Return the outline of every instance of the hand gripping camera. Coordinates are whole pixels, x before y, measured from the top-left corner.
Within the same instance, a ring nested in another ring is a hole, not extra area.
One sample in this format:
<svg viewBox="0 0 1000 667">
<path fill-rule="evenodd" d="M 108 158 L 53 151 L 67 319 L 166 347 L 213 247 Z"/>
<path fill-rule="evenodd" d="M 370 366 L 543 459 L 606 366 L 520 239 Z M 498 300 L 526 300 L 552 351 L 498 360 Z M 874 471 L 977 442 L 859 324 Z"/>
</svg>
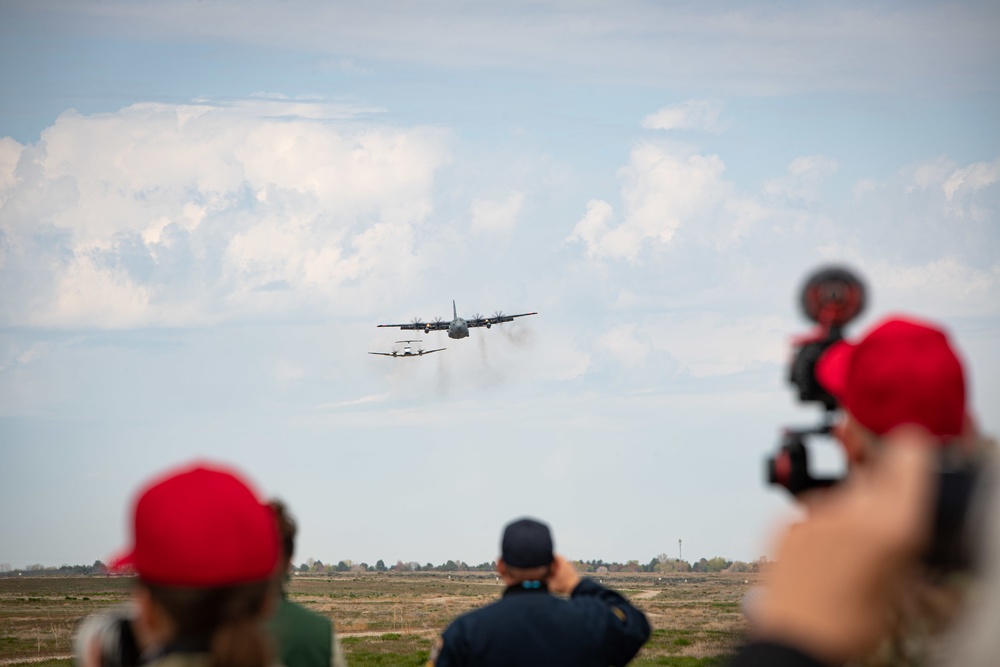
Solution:
<svg viewBox="0 0 1000 667">
<path fill-rule="evenodd" d="M 842 480 L 834 477 L 816 477 L 810 472 L 807 442 L 811 437 L 831 434 L 838 408 L 837 400 L 820 385 L 816 377 L 816 364 L 826 350 L 843 338 L 843 328 L 863 311 L 866 297 L 864 285 L 856 275 L 842 267 L 826 267 L 815 272 L 806 281 L 800 294 L 800 304 L 805 315 L 818 326 L 814 331 L 793 341 L 793 354 L 787 379 L 796 388 L 800 402 L 821 404 L 824 410 L 821 423 L 811 428 L 784 428 L 778 453 L 766 460 L 766 476 L 769 483 L 783 487 L 796 497 L 806 491 L 832 486 Z M 969 537 L 971 532 L 968 519 L 977 481 L 982 476 L 974 459 L 959 455 L 958 448 L 945 444 L 940 451 L 932 543 L 924 557 L 925 563 L 937 569 L 948 570 L 969 567 L 971 563 Z"/>
</svg>

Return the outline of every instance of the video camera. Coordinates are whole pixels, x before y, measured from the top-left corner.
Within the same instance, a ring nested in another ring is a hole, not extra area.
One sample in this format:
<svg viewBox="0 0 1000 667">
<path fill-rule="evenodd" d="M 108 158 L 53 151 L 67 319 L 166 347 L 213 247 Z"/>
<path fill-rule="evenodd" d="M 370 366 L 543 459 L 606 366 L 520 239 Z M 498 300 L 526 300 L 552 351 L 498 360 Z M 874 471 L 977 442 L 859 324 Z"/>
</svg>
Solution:
<svg viewBox="0 0 1000 667">
<path fill-rule="evenodd" d="M 840 267 L 827 267 L 817 271 L 808 278 L 800 293 L 800 305 L 805 315 L 818 326 L 816 330 L 793 341 L 794 350 L 788 376 L 789 382 L 797 389 L 799 401 L 820 403 L 825 411 L 821 424 L 810 428 L 785 428 L 778 454 L 767 460 L 767 474 L 769 483 L 782 486 L 795 496 L 811 489 L 831 486 L 840 480 L 833 478 L 813 477 L 809 468 L 806 441 L 810 436 L 831 434 L 838 405 L 836 399 L 822 387 L 815 375 L 816 364 L 827 349 L 842 339 L 844 327 L 864 310 L 866 296 L 865 287 L 859 278 L 847 269 Z"/>
<path fill-rule="evenodd" d="M 778 453 L 766 460 L 766 476 L 769 484 L 781 486 L 796 497 L 807 491 L 833 486 L 843 480 L 836 477 L 817 477 L 810 472 L 808 441 L 815 436 L 831 435 L 839 407 L 836 399 L 822 387 L 816 376 L 816 364 L 829 347 L 844 339 L 843 328 L 860 315 L 865 306 L 866 292 L 863 282 L 847 268 L 833 266 L 820 269 L 809 276 L 801 290 L 800 305 L 806 317 L 818 325 L 814 331 L 793 341 L 793 355 L 787 380 L 796 388 L 800 402 L 820 404 L 824 410 L 821 423 L 811 428 L 784 428 Z M 923 560 L 930 566 L 945 570 L 969 567 L 971 561 L 968 535 L 967 518 L 979 473 L 975 460 L 956 455 L 958 447 L 941 447 L 932 543 Z"/>
</svg>

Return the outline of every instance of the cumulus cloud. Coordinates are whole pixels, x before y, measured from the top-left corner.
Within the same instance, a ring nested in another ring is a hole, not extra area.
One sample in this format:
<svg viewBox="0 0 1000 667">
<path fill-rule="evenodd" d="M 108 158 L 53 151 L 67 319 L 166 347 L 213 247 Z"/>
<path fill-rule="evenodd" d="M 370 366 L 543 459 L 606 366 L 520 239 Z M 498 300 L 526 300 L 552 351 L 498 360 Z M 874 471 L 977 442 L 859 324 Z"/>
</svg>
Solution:
<svg viewBox="0 0 1000 667">
<path fill-rule="evenodd" d="M 980 269 L 965 264 L 952 255 L 921 263 L 891 263 L 883 261 L 871 261 L 866 263 L 866 273 L 871 284 L 877 287 L 879 299 L 884 304 L 892 304 L 889 309 L 919 313 L 930 313 L 938 317 L 984 316 L 1000 314 L 1000 301 L 996 297 L 1000 292 L 1000 261 L 996 261 L 993 265 Z"/>
<path fill-rule="evenodd" d="M 957 168 L 948 174 L 941 186 L 942 191 L 948 203 L 947 210 L 950 214 L 960 218 L 968 218 L 995 224 L 996 209 L 982 204 L 981 197 L 990 189 L 995 190 L 1000 178 L 1000 158 L 991 162 L 980 162 L 961 168 Z"/>
<path fill-rule="evenodd" d="M 473 201 L 471 209 L 472 216 L 471 227 L 472 231 L 484 233 L 509 233 L 516 225 L 523 206 L 525 196 L 523 192 L 513 192 L 505 199 L 500 201 L 477 199 Z"/>
<path fill-rule="evenodd" d="M 622 196 L 624 210 L 621 223 L 612 226 L 613 208 L 607 202 L 595 200 L 588 203 L 586 215 L 577 224 L 567 240 L 584 242 L 587 257 L 604 257 L 634 262 L 645 244 L 669 244 L 685 219 L 704 214 L 716 206 L 727 185 L 722 178 L 724 164 L 719 156 L 672 152 L 667 146 L 655 143 L 643 143 L 632 149 L 630 163 L 619 171 L 619 178 L 623 181 Z"/>
<path fill-rule="evenodd" d="M 776 378 L 787 358 L 789 336 L 806 325 L 795 307 L 796 291 L 807 273 L 824 264 L 846 264 L 861 272 L 870 288 L 870 317 L 897 310 L 943 321 L 992 317 L 1000 313 L 1000 226 L 1000 160 L 961 164 L 942 156 L 910 164 L 881 179 L 870 178 L 853 185 L 854 200 L 840 201 L 827 186 L 842 166 L 831 156 L 807 155 L 790 160 L 783 174 L 763 179 L 757 188 L 741 189 L 726 178 L 723 157 L 661 143 L 640 142 L 619 172 L 621 188 L 618 200 L 591 199 L 566 241 L 582 255 L 581 271 L 592 276 L 593 299 L 603 299 L 609 315 L 587 323 L 599 332 L 592 342 L 593 358 L 586 375 L 625 392 L 668 387 L 672 378 L 680 383 L 730 377 L 759 369 Z M 623 290 L 604 290 L 603 285 L 625 285 Z"/>
<path fill-rule="evenodd" d="M 669 130 L 690 129 L 717 132 L 721 130 L 718 123 L 722 105 L 708 100 L 689 100 L 680 104 L 661 108 L 656 112 L 645 117 L 642 122 L 643 128 Z"/>
<path fill-rule="evenodd" d="M 5 193 L 15 186 L 15 169 L 24 147 L 10 137 L 0 137 L 0 205 L 4 201 Z"/>
<path fill-rule="evenodd" d="M 741 270 L 745 263 L 776 261 L 782 266 L 811 262 L 849 261 L 876 275 L 887 293 L 900 294 L 893 286 L 905 278 L 915 294 L 921 294 L 926 306 L 947 314 L 995 312 L 988 295 L 996 288 L 996 258 L 1000 248 L 1000 159 L 962 165 L 947 157 L 930 158 L 904 167 L 884 180 L 867 179 L 853 186 L 854 202 L 837 204 L 824 188 L 841 167 L 837 159 L 822 155 L 800 156 L 789 162 L 785 174 L 764 180 L 757 190 L 740 191 L 726 178 L 723 158 L 656 142 L 637 143 L 627 164 L 618 171 L 622 184 L 619 203 L 592 199 L 566 241 L 581 244 L 583 257 L 604 267 L 608 261 L 623 261 L 629 266 L 653 267 L 665 256 L 700 274 L 699 266 L 718 268 L 722 273 L 706 276 L 714 284 L 733 283 L 731 271 Z"/>
<path fill-rule="evenodd" d="M 260 315 L 325 303 L 351 283 L 370 280 L 376 287 L 410 275 L 421 266 L 413 235 L 431 211 L 435 172 L 449 160 L 448 136 L 438 128 L 392 127 L 346 119 L 357 112 L 319 102 L 260 98 L 230 103 L 137 104 L 113 113 L 85 115 L 70 111 L 61 115 L 36 144 L 23 146 L 8 138 L 0 142 L 0 283 L 9 295 L 0 310 L 4 323 L 55 326 L 127 327 L 154 324 L 187 325 L 245 314 Z"/>
</svg>

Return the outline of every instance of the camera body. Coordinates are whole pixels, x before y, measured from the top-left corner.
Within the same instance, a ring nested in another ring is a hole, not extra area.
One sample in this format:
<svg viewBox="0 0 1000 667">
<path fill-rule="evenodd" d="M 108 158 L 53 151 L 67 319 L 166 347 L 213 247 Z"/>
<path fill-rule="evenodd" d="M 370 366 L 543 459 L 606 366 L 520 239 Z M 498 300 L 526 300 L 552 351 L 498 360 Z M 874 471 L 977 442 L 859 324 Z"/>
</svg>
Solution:
<svg viewBox="0 0 1000 667">
<path fill-rule="evenodd" d="M 814 272 L 801 289 L 800 304 L 806 316 L 818 326 L 814 331 L 793 341 L 793 355 L 789 367 L 788 381 L 796 388 L 799 402 L 820 404 L 824 411 L 822 421 L 814 427 L 784 429 L 777 453 L 766 460 L 766 478 L 769 484 L 781 486 L 795 497 L 812 490 L 831 487 L 840 482 L 840 478 L 812 476 L 809 464 L 809 442 L 814 437 L 831 435 L 839 406 L 835 397 L 825 390 L 816 377 L 816 363 L 830 347 L 843 339 L 843 328 L 863 311 L 866 297 L 864 285 L 858 277 L 843 267 L 827 267 Z M 924 555 L 924 562 L 933 568 L 944 570 L 965 569 L 971 566 L 968 517 L 978 479 L 982 476 L 974 459 L 957 455 L 958 448 L 945 444 L 940 449 L 931 544 Z"/>
<path fill-rule="evenodd" d="M 866 296 L 864 285 L 856 275 L 843 267 L 826 267 L 812 274 L 801 289 L 800 304 L 805 315 L 818 326 L 814 331 L 793 341 L 793 354 L 789 369 L 788 379 L 797 391 L 799 402 L 818 403 L 824 408 L 824 418 L 819 425 L 809 428 L 785 428 L 777 454 L 767 460 L 767 478 L 769 483 L 782 486 L 795 496 L 812 489 L 828 487 L 836 483 L 838 479 L 813 477 L 809 469 L 807 443 L 811 436 L 830 435 L 838 405 L 837 401 L 818 381 L 815 371 L 817 362 L 829 347 L 842 340 L 844 327 L 864 310 Z"/>
</svg>

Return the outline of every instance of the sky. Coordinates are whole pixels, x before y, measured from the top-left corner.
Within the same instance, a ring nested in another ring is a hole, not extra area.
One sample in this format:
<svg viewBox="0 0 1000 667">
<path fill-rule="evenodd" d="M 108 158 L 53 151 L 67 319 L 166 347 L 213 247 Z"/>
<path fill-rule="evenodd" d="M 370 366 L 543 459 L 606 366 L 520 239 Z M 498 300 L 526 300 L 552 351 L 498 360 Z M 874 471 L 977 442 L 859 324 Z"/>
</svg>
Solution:
<svg viewBox="0 0 1000 667">
<path fill-rule="evenodd" d="M 764 460 L 775 451 L 782 426 L 818 423 L 819 408 L 799 403 L 785 380 L 791 340 L 811 327 L 797 307 L 797 293 L 809 272 L 831 264 L 853 268 L 868 285 L 868 308 L 847 332 L 851 338 L 892 312 L 921 317 L 945 326 L 967 366 L 971 408 L 986 433 L 1000 434 L 1000 9 L 995 2 L 689 2 L 541 0 L 412 2 L 8 0 L 0 8 L 0 565 L 90 564 L 125 547 L 133 494 L 154 474 L 198 460 L 237 467 L 264 496 L 284 498 L 301 525 L 296 561 L 491 561 L 504 523 L 528 514 L 551 524 L 558 550 L 571 558 L 646 562 L 659 554 L 751 560 L 768 553 L 774 531 L 796 513 L 793 501 L 764 480 Z M 460 315 L 539 312 L 460 340 L 375 328 L 380 323 L 450 317 L 453 299 Z M 405 361 L 370 355 L 410 336 L 446 351 Z M 841 466 L 835 445 L 817 441 L 812 451 L 825 471 Z"/>
</svg>

